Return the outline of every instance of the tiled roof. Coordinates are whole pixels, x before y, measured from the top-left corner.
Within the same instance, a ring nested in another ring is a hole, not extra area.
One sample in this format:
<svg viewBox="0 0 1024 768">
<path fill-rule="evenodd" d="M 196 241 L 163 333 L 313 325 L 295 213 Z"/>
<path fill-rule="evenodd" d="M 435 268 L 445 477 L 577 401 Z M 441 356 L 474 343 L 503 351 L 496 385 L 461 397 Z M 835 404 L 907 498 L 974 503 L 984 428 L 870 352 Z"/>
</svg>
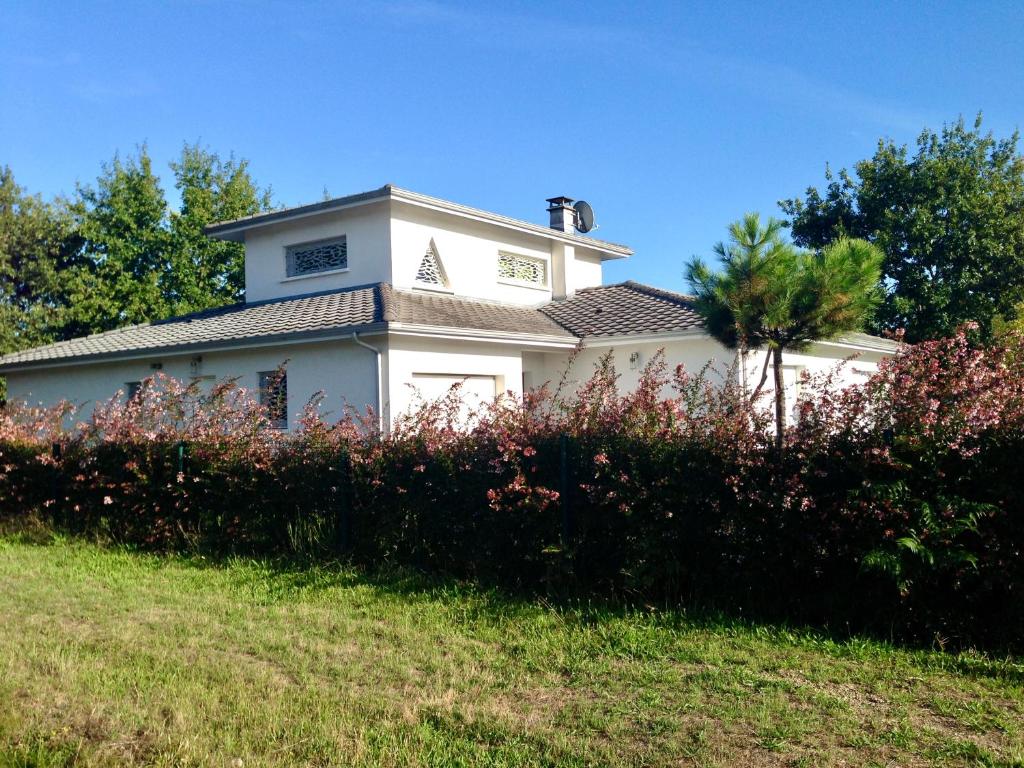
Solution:
<svg viewBox="0 0 1024 768">
<path fill-rule="evenodd" d="M 385 319 L 390 323 L 395 323 L 535 335 L 560 336 L 572 341 L 572 334 L 550 318 L 533 307 L 504 304 L 429 293 L 399 290 L 388 286 L 389 290 L 385 293 Z"/>
<path fill-rule="evenodd" d="M 382 283 L 342 290 L 247 304 L 243 303 L 156 322 L 137 325 L 12 353 L 0 358 L 0 371 L 40 363 L 52 363 L 64 360 L 114 357 L 158 350 L 165 353 L 223 345 L 244 344 L 251 341 L 314 337 L 334 334 L 344 330 L 383 328 L 392 323 L 439 326 L 473 330 L 559 336 L 572 340 L 571 334 L 533 308 L 483 302 L 447 296 L 397 290 L 388 284 Z"/>
<path fill-rule="evenodd" d="M 629 281 L 620 284 L 584 289 L 564 301 L 548 303 L 540 310 L 578 337 L 654 333 L 694 329 L 701 326 L 701 318 L 693 307 L 691 297 Z"/>
<path fill-rule="evenodd" d="M 399 289 L 383 283 L 289 298 L 235 305 L 116 330 L 16 352 L 0 357 L 0 372 L 33 365 L 125 356 L 154 351 L 166 353 L 245 344 L 254 341 L 292 340 L 330 336 L 352 331 L 390 328 L 397 325 L 421 326 L 536 336 L 559 337 L 568 341 L 578 338 L 657 333 L 700 329 L 701 321 L 688 296 L 632 282 L 579 290 L 573 297 L 534 308 Z M 840 336 L 836 342 L 885 350 L 896 349 L 896 343 L 859 333 Z"/>
</svg>

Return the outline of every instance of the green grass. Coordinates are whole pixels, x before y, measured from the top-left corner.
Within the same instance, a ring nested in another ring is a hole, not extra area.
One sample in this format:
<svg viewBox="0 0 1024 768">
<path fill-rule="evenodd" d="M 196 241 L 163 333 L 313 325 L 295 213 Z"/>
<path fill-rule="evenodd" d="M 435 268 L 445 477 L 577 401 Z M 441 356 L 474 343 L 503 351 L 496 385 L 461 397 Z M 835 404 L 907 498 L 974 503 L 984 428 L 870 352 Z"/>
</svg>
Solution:
<svg viewBox="0 0 1024 768">
<path fill-rule="evenodd" d="M 411 577 L 371 577 L 343 567 L 288 568 L 248 560 L 213 565 L 198 559 L 152 557 L 60 540 L 37 542 L 0 536 L 0 767 L 127 764 L 176 766 L 375 765 L 791 765 L 1024 765 L 1024 665 L 977 656 L 909 651 L 866 640 L 835 641 L 804 631 L 691 619 L 680 613 L 623 612 L 604 608 L 561 609 L 449 583 L 433 585 Z"/>
</svg>

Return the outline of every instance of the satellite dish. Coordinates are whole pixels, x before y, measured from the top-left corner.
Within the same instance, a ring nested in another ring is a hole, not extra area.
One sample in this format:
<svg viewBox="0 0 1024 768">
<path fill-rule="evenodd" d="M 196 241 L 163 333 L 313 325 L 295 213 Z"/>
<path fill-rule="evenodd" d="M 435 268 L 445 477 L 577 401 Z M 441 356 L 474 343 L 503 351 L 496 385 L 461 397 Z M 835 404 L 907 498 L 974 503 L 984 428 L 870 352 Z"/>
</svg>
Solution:
<svg viewBox="0 0 1024 768">
<path fill-rule="evenodd" d="M 581 233 L 586 233 L 597 228 L 595 221 L 595 215 L 592 207 L 585 201 L 581 200 L 576 202 L 573 206 L 575 213 L 575 228 Z"/>
</svg>

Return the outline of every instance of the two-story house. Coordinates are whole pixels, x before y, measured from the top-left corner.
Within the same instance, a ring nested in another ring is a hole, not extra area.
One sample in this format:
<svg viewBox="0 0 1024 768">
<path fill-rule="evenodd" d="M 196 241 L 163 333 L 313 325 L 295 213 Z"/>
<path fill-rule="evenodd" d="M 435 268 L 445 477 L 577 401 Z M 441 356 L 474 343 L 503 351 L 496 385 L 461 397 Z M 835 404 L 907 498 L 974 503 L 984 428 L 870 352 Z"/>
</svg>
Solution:
<svg viewBox="0 0 1024 768">
<path fill-rule="evenodd" d="M 156 370 L 184 380 L 234 377 L 275 404 L 281 426 L 291 425 L 314 393 L 326 392 L 326 409 L 373 406 L 387 425 L 418 396 L 434 398 L 459 381 L 470 397 L 489 398 L 506 391 L 514 394 L 562 376 L 574 347 L 584 343 L 570 379 L 586 379 L 599 355 L 613 348 L 623 387 L 634 385 L 639 368 L 659 349 L 665 349 L 668 361 L 697 371 L 712 359 L 727 367 L 735 356 L 707 335 L 686 296 L 632 282 L 602 286 L 602 263 L 631 256 L 631 249 L 576 233 L 570 198 L 549 199 L 549 227 L 517 220 L 387 185 L 377 190 L 212 225 L 208 236 L 244 243 L 246 292 L 244 303 L 25 350 L 0 357 L 0 375 L 6 376 L 9 398 L 52 404 L 64 398 L 85 405 L 131 391 Z M 843 371 L 849 381 L 868 375 L 894 344 L 862 333 L 817 344 L 805 354 L 786 354 L 787 385 L 796 388 L 800 369 L 823 370 L 856 353 L 860 356 Z M 274 398 L 269 383 L 282 363 L 286 374 Z"/>
</svg>

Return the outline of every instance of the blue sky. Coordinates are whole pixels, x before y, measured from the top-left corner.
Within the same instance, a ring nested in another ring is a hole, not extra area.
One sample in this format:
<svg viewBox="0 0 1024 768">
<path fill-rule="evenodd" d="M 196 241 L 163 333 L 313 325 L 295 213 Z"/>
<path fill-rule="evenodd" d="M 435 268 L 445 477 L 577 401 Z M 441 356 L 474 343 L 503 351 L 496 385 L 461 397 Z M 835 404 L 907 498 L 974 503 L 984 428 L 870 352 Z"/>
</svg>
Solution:
<svg viewBox="0 0 1024 768">
<path fill-rule="evenodd" d="M 1024 115 L 1024 3 L 735 3 L 464 3 L 418 0 L 379 3 L 223 2 L 49 3 L 1 1 L 0 6 L 0 164 L 10 164 L 20 184 L 49 196 L 96 178 L 101 162 L 146 141 L 162 176 L 185 140 L 248 158 L 257 181 L 273 186 L 275 201 L 289 205 L 368 189 L 388 183 L 537 222 L 545 222 L 544 198 L 559 194 L 590 200 L 602 226 L 597 236 L 635 247 L 635 257 L 607 267 L 606 282 L 634 279 L 682 289 L 682 263 L 693 254 L 708 254 L 730 221 L 751 209 L 778 216 L 777 202 L 821 181 L 826 161 L 839 168 L 871 154 L 880 136 L 911 143 L 922 128 L 984 111 L 987 126 L 1001 136 L 1016 130 Z"/>
</svg>

